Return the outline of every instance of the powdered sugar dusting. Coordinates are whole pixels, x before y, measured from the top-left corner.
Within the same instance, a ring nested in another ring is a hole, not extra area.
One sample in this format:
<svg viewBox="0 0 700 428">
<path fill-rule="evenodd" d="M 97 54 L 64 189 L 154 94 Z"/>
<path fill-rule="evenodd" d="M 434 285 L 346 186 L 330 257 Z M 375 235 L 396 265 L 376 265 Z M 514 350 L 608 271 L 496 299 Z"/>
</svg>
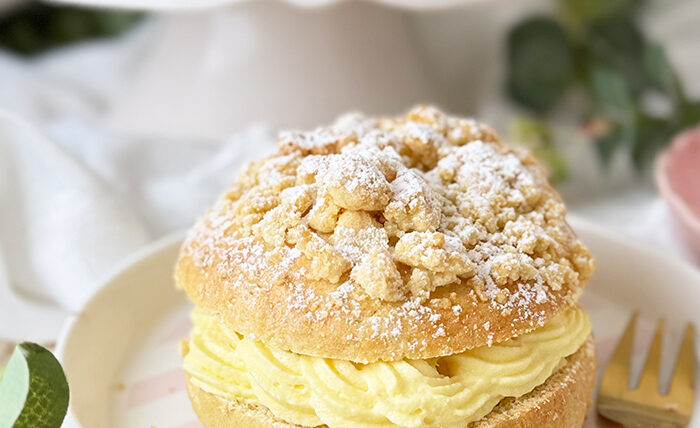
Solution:
<svg viewBox="0 0 700 428">
<path fill-rule="evenodd" d="M 549 315 L 540 307 L 585 281 L 592 271 L 593 260 L 565 223 L 565 208 L 531 158 L 502 146 L 492 131 L 470 119 L 452 118 L 431 107 L 418 107 L 399 119 L 371 119 L 358 114 L 345 115 L 329 127 L 280 133 L 278 154 L 249 165 L 234 185 L 188 236 L 184 249 L 206 276 L 225 277 L 228 284 L 258 296 L 270 287 L 287 287 L 287 309 L 318 322 L 338 316 L 355 318 L 363 331 L 343 333 L 343 337 L 372 337 L 386 340 L 403 335 L 413 326 L 428 325 L 434 338 L 447 337 L 449 325 L 469 319 L 470 308 L 448 296 L 436 297 L 442 289 L 464 294 L 508 317 L 533 326 L 544 322 Z M 368 301 L 389 305 L 387 310 L 364 312 Z M 492 324 L 468 326 L 491 333 Z M 424 339 L 416 340 L 409 347 L 420 350 Z M 311 282 L 327 285 L 318 289 Z"/>
</svg>

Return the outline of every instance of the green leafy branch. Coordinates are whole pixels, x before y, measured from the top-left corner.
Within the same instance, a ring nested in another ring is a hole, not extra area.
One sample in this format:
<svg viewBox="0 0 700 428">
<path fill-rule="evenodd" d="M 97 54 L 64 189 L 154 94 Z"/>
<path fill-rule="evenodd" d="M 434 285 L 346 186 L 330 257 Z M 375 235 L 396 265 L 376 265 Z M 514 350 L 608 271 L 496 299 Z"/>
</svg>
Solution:
<svg viewBox="0 0 700 428">
<path fill-rule="evenodd" d="M 528 18 L 512 29 L 508 39 L 509 74 L 507 80 L 507 92 L 513 100 L 533 113 L 539 126 L 546 126 L 548 116 L 560 103 L 567 93 L 574 92 L 578 95 L 582 128 L 594 140 L 602 161 L 607 162 L 617 150 L 628 150 L 636 167 L 641 170 L 659 149 L 666 145 L 676 132 L 700 122 L 700 102 L 688 99 L 683 87 L 662 46 L 648 40 L 639 27 L 637 18 L 644 2 L 640 0 L 557 0 L 557 13 L 553 16 L 536 16 Z M 552 142 L 543 144 L 552 148 Z"/>
<path fill-rule="evenodd" d="M 130 28 L 143 17 L 142 13 L 127 11 L 59 5 L 44 4 L 32 1 L 26 2 L 0 17 L 0 47 L 24 55 L 35 55 L 50 49 L 90 39 L 110 37 L 118 35 Z"/>
</svg>

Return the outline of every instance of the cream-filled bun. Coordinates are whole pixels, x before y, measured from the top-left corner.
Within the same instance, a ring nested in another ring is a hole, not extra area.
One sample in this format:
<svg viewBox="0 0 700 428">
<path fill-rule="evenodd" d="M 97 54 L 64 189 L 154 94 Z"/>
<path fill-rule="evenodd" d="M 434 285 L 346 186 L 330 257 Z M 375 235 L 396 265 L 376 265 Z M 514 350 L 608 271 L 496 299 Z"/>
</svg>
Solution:
<svg viewBox="0 0 700 428">
<path fill-rule="evenodd" d="M 448 116 L 433 107 L 417 107 L 403 117 L 374 119 L 355 114 L 343 116 L 330 126 L 307 132 L 281 132 L 277 153 L 245 166 L 232 186 L 192 229 L 183 245 L 176 269 L 176 281 L 194 303 L 192 335 L 183 350 L 188 389 L 195 410 L 206 427 L 508 427 L 581 427 L 593 384 L 595 367 L 590 322 L 576 302 L 594 268 L 594 260 L 567 223 L 565 206 L 536 161 L 527 153 L 503 146 L 491 129 L 472 120 Z"/>
</svg>

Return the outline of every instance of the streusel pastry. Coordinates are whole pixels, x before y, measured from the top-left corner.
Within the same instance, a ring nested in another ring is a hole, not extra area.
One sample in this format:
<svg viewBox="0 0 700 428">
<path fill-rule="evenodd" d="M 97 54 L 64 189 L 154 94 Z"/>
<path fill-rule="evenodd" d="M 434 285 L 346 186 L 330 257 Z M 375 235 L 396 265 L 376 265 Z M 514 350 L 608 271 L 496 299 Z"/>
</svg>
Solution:
<svg viewBox="0 0 700 428">
<path fill-rule="evenodd" d="M 206 427 L 521 427 L 581 427 L 594 381 L 594 357 L 589 320 L 576 302 L 595 266 L 592 257 L 565 221 L 566 208 L 531 155 L 503 146 L 491 129 L 472 120 L 447 116 L 433 107 L 417 107 L 401 118 L 372 119 L 355 114 L 343 116 L 330 126 L 307 132 L 281 132 L 277 153 L 246 166 L 233 185 L 187 235 L 176 269 L 176 280 L 195 304 L 192 333 L 183 350 L 189 393 L 197 414 Z"/>
</svg>

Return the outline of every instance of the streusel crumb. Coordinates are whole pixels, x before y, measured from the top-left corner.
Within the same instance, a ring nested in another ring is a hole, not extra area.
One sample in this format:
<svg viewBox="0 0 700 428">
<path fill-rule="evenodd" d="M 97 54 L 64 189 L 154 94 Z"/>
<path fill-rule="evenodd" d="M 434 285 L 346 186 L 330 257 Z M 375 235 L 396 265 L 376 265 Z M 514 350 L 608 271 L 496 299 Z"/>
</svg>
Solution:
<svg viewBox="0 0 700 428">
<path fill-rule="evenodd" d="M 329 127 L 306 132 L 281 132 L 278 153 L 248 165 L 232 188 L 194 232 L 197 240 L 207 242 L 206 234 L 218 234 L 230 241 L 219 268 L 226 270 L 226 263 L 242 264 L 251 277 L 247 279 L 272 285 L 284 282 L 286 277 L 297 275 L 342 287 L 362 290 L 369 298 L 395 302 L 429 299 L 437 288 L 458 283 L 473 290 L 480 299 L 503 307 L 517 305 L 517 299 L 547 300 L 548 292 L 587 280 L 593 269 L 592 259 L 583 245 L 570 242 L 563 203 L 547 183 L 544 173 L 529 156 L 504 147 L 491 129 L 472 120 L 449 117 L 433 107 L 417 107 L 404 117 L 374 120 L 358 115 L 346 115 Z M 284 270 L 298 261 L 304 272 Z M 463 308 L 456 306 L 451 309 L 458 315 Z M 450 300 L 443 298 L 445 306 L 451 308 Z M 198 260 L 206 265 L 207 255 Z M 217 216 L 225 211 L 225 221 Z"/>
</svg>

